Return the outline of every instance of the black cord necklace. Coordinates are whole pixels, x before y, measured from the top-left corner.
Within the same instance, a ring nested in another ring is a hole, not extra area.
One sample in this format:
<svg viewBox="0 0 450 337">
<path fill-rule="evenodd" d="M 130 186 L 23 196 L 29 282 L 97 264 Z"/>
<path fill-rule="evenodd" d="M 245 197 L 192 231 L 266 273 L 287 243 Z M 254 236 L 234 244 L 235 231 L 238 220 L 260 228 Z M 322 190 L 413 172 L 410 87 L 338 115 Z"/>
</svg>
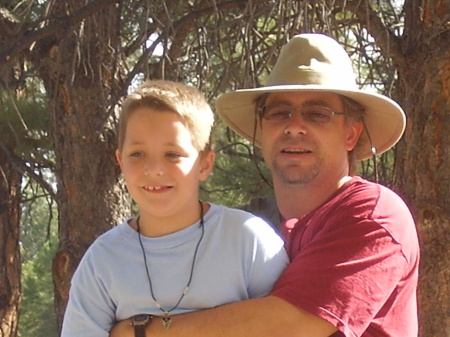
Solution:
<svg viewBox="0 0 450 337">
<path fill-rule="evenodd" d="M 196 259 L 199 247 L 204 235 L 204 220 L 203 207 L 201 201 L 199 201 L 200 207 L 200 226 L 202 230 L 200 238 L 196 246 L 193 257 L 189 279 L 186 286 L 181 295 L 177 303 L 170 310 L 165 310 L 157 300 L 154 294 L 146 256 L 140 232 L 140 219 L 139 215 L 136 219 L 137 230 L 140 246 L 142 250 L 143 255 L 144 263 L 149 284 L 150 293 L 152 298 L 156 305 L 163 313 L 162 320 L 162 324 L 164 328 L 169 328 L 171 324 L 171 317 L 170 313 L 177 308 L 188 291 L 192 280 Z"/>
</svg>

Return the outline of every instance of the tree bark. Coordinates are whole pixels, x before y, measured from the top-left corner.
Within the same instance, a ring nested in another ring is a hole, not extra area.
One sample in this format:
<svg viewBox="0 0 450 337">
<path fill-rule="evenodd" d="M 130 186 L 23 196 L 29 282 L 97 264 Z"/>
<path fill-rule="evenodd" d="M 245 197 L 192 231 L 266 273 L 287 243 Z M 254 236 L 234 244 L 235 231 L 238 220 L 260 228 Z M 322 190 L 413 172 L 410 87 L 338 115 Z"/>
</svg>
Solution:
<svg viewBox="0 0 450 337">
<path fill-rule="evenodd" d="M 60 30 L 64 34 L 57 34 L 39 41 L 34 49 L 33 61 L 38 69 L 50 98 L 51 136 L 56 156 L 57 198 L 59 217 L 60 243 L 53 262 L 53 273 L 58 327 L 61 328 L 65 308 L 67 304 L 71 278 L 83 254 L 95 238 L 125 218 L 129 213 L 131 204 L 119 179 L 120 170 L 115 160 L 114 152 L 116 148 L 114 123 L 111 103 L 116 95 L 116 90 L 121 87 L 119 72 L 120 64 L 114 63 L 121 58 L 111 52 L 111 45 L 114 41 L 118 23 L 113 8 L 105 8 L 80 24 L 68 27 L 61 25 Z M 51 13 L 56 17 L 70 8 L 74 10 L 84 4 L 78 0 L 57 2 Z"/>
<path fill-rule="evenodd" d="M 18 322 L 18 314 L 20 306 L 21 294 L 20 295 L 21 285 L 20 281 L 21 267 L 21 262 L 19 240 L 20 219 L 21 209 L 21 187 L 22 175 L 13 165 L 4 148 L 0 146 L 0 267 L 0 337 L 13 337 L 17 336 Z"/>
<path fill-rule="evenodd" d="M 439 27 L 441 20 L 449 20 L 448 10 L 441 9 L 438 1 L 429 1 L 425 7 L 421 26 L 416 20 L 407 27 L 403 47 L 405 66 L 399 68 L 398 97 L 408 116 L 406 134 L 397 149 L 394 186 L 400 191 L 409 204 L 416 218 L 421 246 L 421 263 L 419 287 L 419 323 L 421 337 L 448 337 L 450 333 L 450 250 L 450 134 L 450 32 Z M 413 0 L 407 10 L 413 11 L 409 15 L 414 16 L 419 7 L 414 7 Z"/>
<path fill-rule="evenodd" d="M 449 151 L 450 137 L 450 53 L 448 47 L 450 43 L 449 34 L 444 34 L 439 38 L 428 40 L 420 48 L 408 49 L 407 68 L 399 70 L 399 94 L 400 100 L 408 115 L 407 128 L 404 139 L 397 148 L 394 186 L 400 191 L 409 203 L 416 218 L 421 246 L 421 263 L 419 289 L 420 327 L 420 337 L 448 337 L 450 333 L 450 251 L 450 155 Z"/>
</svg>

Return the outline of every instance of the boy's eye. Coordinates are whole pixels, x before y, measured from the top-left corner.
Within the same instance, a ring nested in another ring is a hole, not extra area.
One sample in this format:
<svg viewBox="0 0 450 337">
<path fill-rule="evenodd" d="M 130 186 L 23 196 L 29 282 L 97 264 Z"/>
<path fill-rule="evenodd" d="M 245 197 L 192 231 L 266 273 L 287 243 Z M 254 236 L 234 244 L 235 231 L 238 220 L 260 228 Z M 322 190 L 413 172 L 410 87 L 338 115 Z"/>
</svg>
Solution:
<svg viewBox="0 0 450 337">
<path fill-rule="evenodd" d="M 132 152 L 130 155 L 130 157 L 140 157 L 144 154 L 141 152 L 135 151 L 137 152 Z"/>
<path fill-rule="evenodd" d="M 182 156 L 176 153 L 168 153 L 165 155 L 169 158 L 173 158 L 177 159 L 175 158 L 179 158 Z"/>
</svg>

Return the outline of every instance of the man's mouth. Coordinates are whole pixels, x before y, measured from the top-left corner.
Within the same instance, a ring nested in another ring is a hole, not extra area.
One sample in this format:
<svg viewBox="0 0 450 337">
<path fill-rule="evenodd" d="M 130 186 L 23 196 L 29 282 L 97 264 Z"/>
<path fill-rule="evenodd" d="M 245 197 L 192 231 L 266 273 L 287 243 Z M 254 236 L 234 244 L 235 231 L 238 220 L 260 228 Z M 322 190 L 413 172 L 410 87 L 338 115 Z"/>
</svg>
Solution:
<svg viewBox="0 0 450 337">
<path fill-rule="evenodd" d="M 282 149 L 281 153 L 294 154 L 300 154 L 311 153 L 311 151 L 306 149 L 292 148 L 288 148 L 286 149 Z"/>
</svg>

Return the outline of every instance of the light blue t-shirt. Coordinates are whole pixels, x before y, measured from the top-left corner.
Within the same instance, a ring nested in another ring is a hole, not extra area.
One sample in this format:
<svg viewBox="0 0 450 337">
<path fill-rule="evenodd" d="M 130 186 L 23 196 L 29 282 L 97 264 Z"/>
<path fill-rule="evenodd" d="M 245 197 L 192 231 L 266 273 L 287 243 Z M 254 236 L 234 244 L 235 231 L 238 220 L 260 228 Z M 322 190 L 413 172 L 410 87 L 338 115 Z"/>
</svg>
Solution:
<svg viewBox="0 0 450 337">
<path fill-rule="evenodd" d="M 282 240 L 267 223 L 247 212 L 212 204 L 204 219 L 204 236 L 200 244 L 194 268 L 192 281 L 188 291 L 177 308 L 170 315 L 209 308 L 224 304 L 267 295 L 280 274 L 288 264 L 288 258 L 284 249 Z M 115 322 L 142 313 L 161 315 L 161 310 L 156 307 L 150 293 L 150 289 L 137 232 L 124 222 L 101 236 L 90 246 L 74 275 L 70 291 L 70 296 L 63 323 L 62 337 L 107 337 Z M 157 238 L 141 237 L 146 254 L 154 295 L 164 309 L 168 310 L 175 306 L 188 282 L 191 270 L 194 251 L 201 235 L 201 228 L 198 222 L 182 230 Z"/>
</svg>

